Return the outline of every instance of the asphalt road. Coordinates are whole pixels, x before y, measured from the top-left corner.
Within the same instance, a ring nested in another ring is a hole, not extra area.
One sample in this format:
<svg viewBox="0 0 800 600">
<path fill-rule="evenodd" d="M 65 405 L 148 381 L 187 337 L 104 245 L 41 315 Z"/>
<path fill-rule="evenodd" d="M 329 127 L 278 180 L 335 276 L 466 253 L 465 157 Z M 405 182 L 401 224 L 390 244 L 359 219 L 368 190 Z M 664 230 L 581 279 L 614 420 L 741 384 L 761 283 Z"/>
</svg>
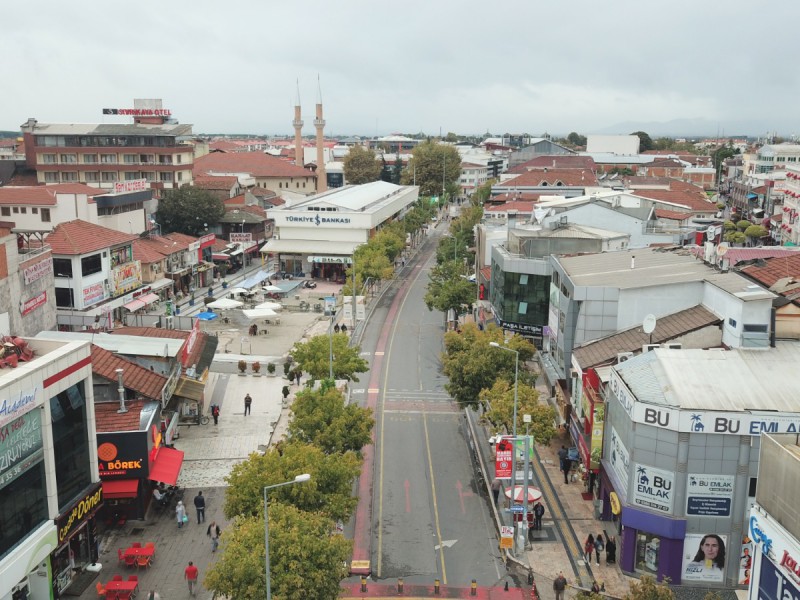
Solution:
<svg viewBox="0 0 800 600">
<path fill-rule="evenodd" d="M 429 584 L 438 578 L 442 585 L 467 586 L 475 578 L 480 586 L 494 586 L 504 579 L 505 568 L 501 560 L 495 530 L 490 520 L 486 497 L 479 492 L 462 411 L 446 394 L 440 360 L 444 327 L 442 313 L 428 311 L 423 302 L 429 270 L 435 263 L 435 249 L 439 236 L 437 231 L 428 238 L 419 253 L 408 264 L 374 310 L 362 340 L 362 350 L 374 369 L 361 377 L 351 399 L 375 408 L 376 434 L 372 488 L 371 565 L 373 578 L 380 580 L 402 578 L 409 583 Z"/>
</svg>

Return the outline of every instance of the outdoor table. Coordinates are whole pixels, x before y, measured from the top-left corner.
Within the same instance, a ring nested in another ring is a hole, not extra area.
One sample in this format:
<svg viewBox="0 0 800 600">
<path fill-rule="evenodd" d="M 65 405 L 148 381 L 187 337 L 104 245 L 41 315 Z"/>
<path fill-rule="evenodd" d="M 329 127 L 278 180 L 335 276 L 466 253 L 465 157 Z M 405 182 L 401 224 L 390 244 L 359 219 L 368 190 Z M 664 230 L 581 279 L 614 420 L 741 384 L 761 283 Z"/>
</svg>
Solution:
<svg viewBox="0 0 800 600">
<path fill-rule="evenodd" d="M 138 587 L 138 581 L 126 581 L 128 580 L 118 581 L 112 580 L 107 583 L 105 587 L 107 593 L 110 592 L 118 593 L 119 592 L 127 592 L 134 593 Z"/>
<path fill-rule="evenodd" d="M 126 549 L 124 553 L 125 557 L 130 556 L 139 557 L 144 556 L 152 558 L 155 552 L 155 547 L 140 547 L 136 548 L 132 547 Z"/>
</svg>

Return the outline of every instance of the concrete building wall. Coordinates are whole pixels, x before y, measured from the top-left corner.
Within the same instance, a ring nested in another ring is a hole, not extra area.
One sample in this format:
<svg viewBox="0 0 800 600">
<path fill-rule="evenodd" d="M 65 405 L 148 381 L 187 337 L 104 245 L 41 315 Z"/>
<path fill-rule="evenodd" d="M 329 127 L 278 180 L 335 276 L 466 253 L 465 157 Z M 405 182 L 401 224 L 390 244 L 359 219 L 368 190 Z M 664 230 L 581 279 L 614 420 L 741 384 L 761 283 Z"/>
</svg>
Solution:
<svg viewBox="0 0 800 600">
<path fill-rule="evenodd" d="M 588 135 L 586 153 L 598 153 L 607 152 L 619 155 L 639 155 L 640 138 L 635 135 Z"/>
</svg>

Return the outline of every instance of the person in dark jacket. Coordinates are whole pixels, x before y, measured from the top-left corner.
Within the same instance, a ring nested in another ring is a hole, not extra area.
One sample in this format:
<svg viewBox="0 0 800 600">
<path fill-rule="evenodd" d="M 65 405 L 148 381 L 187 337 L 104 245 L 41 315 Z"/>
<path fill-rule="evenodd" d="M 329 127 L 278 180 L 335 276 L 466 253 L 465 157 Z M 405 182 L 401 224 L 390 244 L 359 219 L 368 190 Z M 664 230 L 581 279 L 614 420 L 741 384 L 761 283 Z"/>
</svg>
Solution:
<svg viewBox="0 0 800 600">
<path fill-rule="evenodd" d="M 616 553 L 617 547 L 616 542 L 614 536 L 606 536 L 606 543 L 605 547 L 606 551 L 606 558 L 607 564 L 612 564 L 616 563 Z"/>
</svg>

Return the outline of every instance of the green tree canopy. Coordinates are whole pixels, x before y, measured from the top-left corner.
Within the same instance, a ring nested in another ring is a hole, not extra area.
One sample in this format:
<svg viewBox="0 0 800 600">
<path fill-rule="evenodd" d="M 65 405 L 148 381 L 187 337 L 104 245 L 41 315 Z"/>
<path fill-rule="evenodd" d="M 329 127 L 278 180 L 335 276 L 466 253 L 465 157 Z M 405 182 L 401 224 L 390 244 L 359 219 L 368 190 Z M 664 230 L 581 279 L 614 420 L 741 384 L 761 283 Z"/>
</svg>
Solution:
<svg viewBox="0 0 800 600">
<path fill-rule="evenodd" d="M 309 513 L 276 501 L 273 492 L 269 494 L 270 589 L 274 600 L 291 600 L 297 598 L 313 600 L 329 600 L 338 596 L 342 579 L 347 576 L 346 562 L 352 554 L 352 542 L 339 535 L 332 534 L 331 520 L 318 513 Z M 263 508 L 259 514 L 237 518 L 223 536 L 222 554 L 209 571 L 203 584 L 218 597 L 237 598 L 262 598 L 266 596 L 265 551 Z"/>
<path fill-rule="evenodd" d="M 766 228 L 760 225 L 751 225 L 745 229 L 744 234 L 751 242 L 765 237 L 769 234 Z"/>
<path fill-rule="evenodd" d="M 179 189 L 167 190 L 164 195 L 159 201 L 156 217 L 163 234 L 177 232 L 194 236 L 201 236 L 209 229 L 216 225 L 224 215 L 225 211 L 223 202 L 209 191 L 191 186 L 184 186 Z"/>
<path fill-rule="evenodd" d="M 723 235 L 724 241 L 729 243 L 738 244 L 744 244 L 746 240 L 745 234 L 739 231 L 731 231 Z"/>
<path fill-rule="evenodd" d="M 356 373 L 366 372 L 369 366 L 367 362 L 359 356 L 361 350 L 360 346 L 350 346 L 348 336 L 341 333 L 337 334 L 333 333 L 331 342 L 328 335 L 321 335 L 310 338 L 307 342 L 296 343 L 292 349 L 291 354 L 301 369 L 309 374 L 314 381 L 329 378 L 330 364 L 332 361 L 334 378 L 359 382 Z M 332 342 L 333 360 L 330 362 L 330 346 Z"/>
<path fill-rule="evenodd" d="M 292 405 L 293 418 L 289 424 L 289 433 L 292 439 L 310 443 L 321 448 L 327 454 L 352 451 L 359 453 L 363 447 L 371 442 L 371 431 L 374 425 L 371 409 L 360 407 L 356 404 L 345 404 L 343 394 L 333 387 L 324 391 L 307 389 L 299 393 Z"/>
<path fill-rule="evenodd" d="M 753 224 L 749 221 L 744 219 L 739 221 L 736 224 L 737 229 L 741 232 L 743 232 Z"/>
<path fill-rule="evenodd" d="M 472 205 L 481 205 L 487 201 L 491 196 L 491 187 L 496 183 L 496 179 L 490 179 L 476 188 L 471 198 Z"/>
<path fill-rule="evenodd" d="M 378 160 L 374 151 L 360 146 L 353 146 L 347 155 L 344 159 L 343 167 L 346 183 L 357 185 L 376 181 L 380 178 L 382 166 Z"/>
<path fill-rule="evenodd" d="M 575 132 L 571 132 L 566 138 L 569 143 L 573 146 L 585 146 L 587 142 L 587 138 Z"/>
<path fill-rule="evenodd" d="M 638 136 L 640 140 L 639 151 L 641 153 L 648 151 L 653 149 L 653 141 L 651 137 L 645 132 L 641 131 L 637 131 L 630 134 Z"/>
<path fill-rule="evenodd" d="M 660 583 L 656 582 L 655 578 L 649 575 L 642 575 L 639 581 L 630 582 L 629 587 L 629 591 L 623 596 L 623 600 L 674 600 L 674 594 L 669 585 L 669 580 L 666 579 Z"/>
<path fill-rule="evenodd" d="M 723 223 L 723 228 L 725 232 L 737 230 L 736 229 L 736 225 L 733 221 L 727 220 Z"/>
<path fill-rule="evenodd" d="M 477 291 L 476 284 L 467 280 L 465 268 L 462 262 L 453 260 L 434 266 L 429 276 L 429 281 L 424 299 L 425 304 L 430 311 L 436 310 L 445 313 L 449 310 L 454 310 L 457 315 L 465 314 L 469 305 L 473 304 L 476 300 Z"/>
<path fill-rule="evenodd" d="M 729 142 L 728 144 L 717 148 L 712 155 L 712 160 L 715 169 L 718 173 L 724 161 L 738 153 L 738 149 L 734 149 L 732 145 Z"/>
<path fill-rule="evenodd" d="M 373 245 L 379 248 L 392 263 L 398 257 L 405 247 L 405 231 L 403 225 L 399 222 L 394 221 L 381 228 L 369 241 L 368 246 Z"/>
<path fill-rule="evenodd" d="M 389 241 L 384 239 L 377 242 L 363 245 L 358 247 L 355 252 L 355 267 L 357 276 L 357 280 L 363 282 L 370 278 L 377 280 L 383 280 L 390 279 L 394 272 L 394 264 L 387 254 L 387 246 L 382 245 L 382 241 Z M 346 278 L 349 284 L 352 278 L 352 266 L 346 270 L 347 272 Z M 357 285 L 357 290 L 361 289 Z"/>
<path fill-rule="evenodd" d="M 441 195 L 444 187 L 453 186 L 459 180 L 461 173 L 461 159 L 457 150 L 452 146 L 440 144 L 431 141 L 427 141 L 417 145 L 412 152 L 412 157 L 407 167 L 403 172 L 402 183 L 406 185 L 413 185 L 415 179 L 420 189 L 420 194 L 424 196 Z"/>
<path fill-rule="evenodd" d="M 530 432 L 534 437 L 536 443 L 548 445 L 556 432 L 554 425 L 556 417 L 556 411 L 552 406 L 539 404 L 539 394 L 536 389 L 526 384 L 519 382 L 517 388 L 517 433 L 525 430 L 522 421 L 522 415 L 531 414 Z M 513 430 L 514 383 L 513 380 L 498 379 L 491 388 L 482 390 L 479 396 L 480 400 L 488 409 L 485 416 L 493 426 L 494 433 L 509 432 Z"/>
<path fill-rule="evenodd" d="M 361 460 L 353 451 L 342 454 L 325 454 L 321 448 L 309 444 L 291 441 L 270 448 L 265 454 L 252 453 L 248 459 L 235 465 L 225 480 L 228 484 L 223 510 L 227 518 L 231 519 L 238 515 L 258 515 L 262 508 L 264 487 L 293 480 L 298 474 L 309 473 L 312 479 L 305 483 L 278 488 L 270 492 L 270 498 L 293 505 L 302 510 L 320 512 L 335 520 L 345 520 L 350 517 L 357 501 L 351 494 L 352 481 L 360 472 Z"/>
</svg>

